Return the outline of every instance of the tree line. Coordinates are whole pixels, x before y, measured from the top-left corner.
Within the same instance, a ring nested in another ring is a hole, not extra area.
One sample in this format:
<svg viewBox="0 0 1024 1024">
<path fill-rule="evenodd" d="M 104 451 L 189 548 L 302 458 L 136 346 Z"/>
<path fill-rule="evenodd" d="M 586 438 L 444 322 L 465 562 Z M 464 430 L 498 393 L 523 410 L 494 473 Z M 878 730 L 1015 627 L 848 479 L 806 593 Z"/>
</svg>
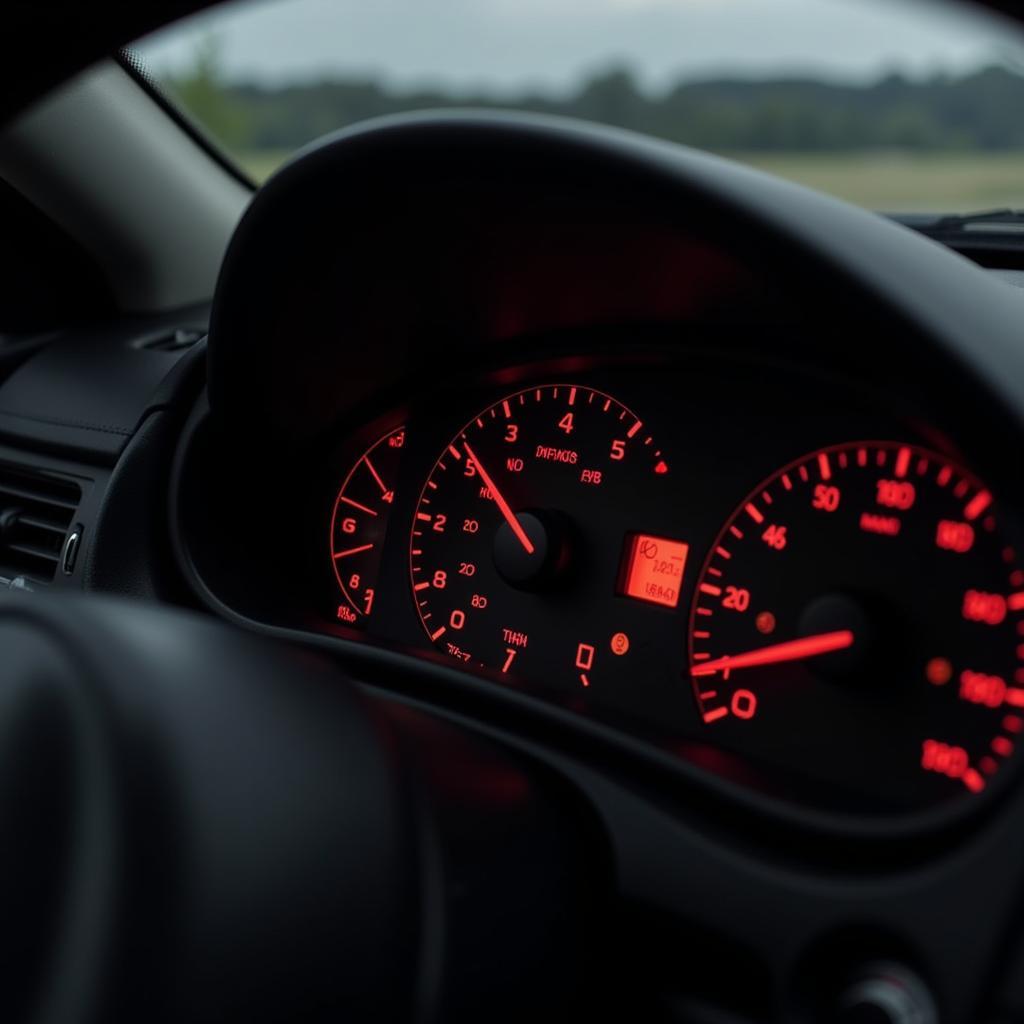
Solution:
<svg viewBox="0 0 1024 1024">
<path fill-rule="evenodd" d="M 594 74 L 563 98 L 530 92 L 503 98 L 435 89 L 404 89 L 366 78 L 338 78 L 279 85 L 224 81 L 218 70 L 215 51 L 200 52 L 192 70 L 163 83 L 213 133 L 235 150 L 291 150 L 327 132 L 373 117 L 399 112 L 456 106 L 506 110 L 524 109 L 597 121 L 720 152 L 823 152 L 878 149 L 930 151 L 1004 151 L 1024 148 L 1024 77 L 998 65 L 955 76 L 943 73 L 915 80 L 894 72 L 864 85 L 829 82 L 804 77 L 755 79 L 723 78 L 701 81 L 682 81 L 656 94 L 644 90 L 627 67 L 613 68 Z"/>
</svg>

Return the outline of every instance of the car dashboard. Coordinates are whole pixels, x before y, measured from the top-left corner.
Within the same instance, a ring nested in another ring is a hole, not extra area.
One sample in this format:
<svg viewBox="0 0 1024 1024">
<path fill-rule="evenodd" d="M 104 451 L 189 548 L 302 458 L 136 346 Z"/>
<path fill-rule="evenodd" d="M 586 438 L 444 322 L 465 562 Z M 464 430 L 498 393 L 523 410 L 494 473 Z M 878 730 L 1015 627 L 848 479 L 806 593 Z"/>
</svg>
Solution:
<svg viewBox="0 0 1024 1024">
<path fill-rule="evenodd" d="M 18 370 L 0 393 L 0 426 L 35 449 L 40 472 L 83 480 L 79 557 L 54 585 L 123 590 L 191 606 L 339 660 L 372 695 L 445 714 L 567 775 L 597 802 L 631 909 L 665 906 L 696 922 L 690 970 L 715 1006 L 736 1003 L 728 961 L 796 986 L 813 1005 L 828 970 L 881 952 L 926 976 L 956 1020 L 978 995 L 979 969 L 946 925 L 1020 887 L 1020 748 L 1024 740 L 1024 507 L 1020 495 L 1024 360 L 1017 333 L 1024 291 L 893 223 L 713 159 L 613 133 L 542 120 L 467 117 L 405 119 L 343 134 L 301 155 L 258 192 L 231 242 L 212 309 L 193 311 L 210 336 L 183 354 L 139 346 L 133 324 L 103 339 L 107 370 L 137 359 L 137 390 L 124 409 L 106 410 L 102 381 L 61 394 L 72 346 L 57 344 Z M 774 908 L 779 926 L 751 936 L 714 893 Z M 768 979 L 737 999 L 750 1020 L 778 997 Z M 61 457 L 45 421 L 101 466 L 96 472 Z M 955 892 L 957 905 L 940 928 L 933 917 Z M 30 405 L 46 383 L 51 412 Z M 106 433 L 115 412 L 133 426 Z M 892 878 L 916 878 L 894 898 Z"/>
</svg>

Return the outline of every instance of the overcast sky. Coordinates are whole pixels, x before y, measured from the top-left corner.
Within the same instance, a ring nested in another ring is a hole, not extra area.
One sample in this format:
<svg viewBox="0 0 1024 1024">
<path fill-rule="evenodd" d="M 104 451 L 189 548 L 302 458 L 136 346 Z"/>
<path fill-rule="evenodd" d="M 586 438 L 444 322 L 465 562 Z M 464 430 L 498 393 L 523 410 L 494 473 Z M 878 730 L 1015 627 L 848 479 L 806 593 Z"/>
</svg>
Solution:
<svg viewBox="0 0 1024 1024">
<path fill-rule="evenodd" d="M 589 70 L 628 62 L 650 88 L 670 80 L 726 72 L 748 74 L 808 72 L 861 80 L 895 68 L 915 75 L 941 69 L 956 71 L 1003 58 L 1022 66 L 1020 44 L 1002 24 L 977 19 L 928 0 L 244 0 L 182 24 L 146 41 L 140 48 L 157 74 L 188 63 L 200 37 L 212 33 L 220 40 L 225 67 L 232 76 L 276 81 L 368 72 L 402 85 L 432 83 L 498 92 L 531 86 L 554 92 L 567 89 Z"/>
</svg>

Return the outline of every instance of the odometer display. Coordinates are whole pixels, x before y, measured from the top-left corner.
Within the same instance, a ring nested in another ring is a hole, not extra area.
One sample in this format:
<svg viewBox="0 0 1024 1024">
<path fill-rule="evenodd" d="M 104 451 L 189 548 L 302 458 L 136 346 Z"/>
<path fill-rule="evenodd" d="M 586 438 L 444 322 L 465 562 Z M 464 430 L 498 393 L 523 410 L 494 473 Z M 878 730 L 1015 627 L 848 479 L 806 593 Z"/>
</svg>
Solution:
<svg viewBox="0 0 1024 1024">
<path fill-rule="evenodd" d="M 803 771 L 821 783 L 838 783 L 878 805 L 906 806 L 932 803 L 953 795 L 981 792 L 1012 754 L 1024 726 L 1024 578 L 1013 548 L 999 529 L 992 494 L 969 473 L 943 456 L 907 443 L 861 443 L 820 450 L 777 472 L 744 500 L 715 541 L 698 582 L 690 629 L 691 679 L 700 715 L 719 742 L 772 764 Z"/>
<path fill-rule="evenodd" d="M 615 678 L 629 679 L 645 628 L 665 628 L 664 614 L 675 605 L 681 581 L 680 543 L 666 555 L 661 576 L 649 569 L 650 605 L 623 595 L 620 584 L 623 554 L 635 540 L 633 530 L 647 528 L 646 516 L 666 502 L 664 482 L 670 472 L 668 462 L 639 417 L 611 396 L 583 386 L 554 384 L 526 389 L 501 399 L 470 420 L 444 449 L 429 475 L 414 513 L 410 549 L 411 586 L 417 610 L 430 641 L 453 658 L 565 691 L 599 691 Z"/>
</svg>

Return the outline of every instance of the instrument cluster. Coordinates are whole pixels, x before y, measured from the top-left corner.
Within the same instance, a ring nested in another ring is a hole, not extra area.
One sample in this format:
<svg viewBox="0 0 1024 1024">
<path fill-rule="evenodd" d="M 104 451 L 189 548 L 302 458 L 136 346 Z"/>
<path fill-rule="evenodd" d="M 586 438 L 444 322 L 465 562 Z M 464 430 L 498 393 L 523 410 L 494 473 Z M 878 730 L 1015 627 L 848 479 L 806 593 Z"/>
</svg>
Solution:
<svg viewBox="0 0 1024 1024">
<path fill-rule="evenodd" d="M 876 395 L 790 366 L 709 360 L 683 366 L 628 359 L 602 367 L 573 361 L 501 371 L 385 413 L 347 438 L 333 454 L 321 487 L 323 630 L 440 659 L 477 676 L 482 687 L 504 687 L 606 724 L 752 788 L 784 795 L 815 808 L 887 815 L 929 812 L 978 797 L 1009 776 L 1024 726 L 1024 580 L 1016 520 L 940 435 L 905 406 L 892 415 Z"/>
</svg>

